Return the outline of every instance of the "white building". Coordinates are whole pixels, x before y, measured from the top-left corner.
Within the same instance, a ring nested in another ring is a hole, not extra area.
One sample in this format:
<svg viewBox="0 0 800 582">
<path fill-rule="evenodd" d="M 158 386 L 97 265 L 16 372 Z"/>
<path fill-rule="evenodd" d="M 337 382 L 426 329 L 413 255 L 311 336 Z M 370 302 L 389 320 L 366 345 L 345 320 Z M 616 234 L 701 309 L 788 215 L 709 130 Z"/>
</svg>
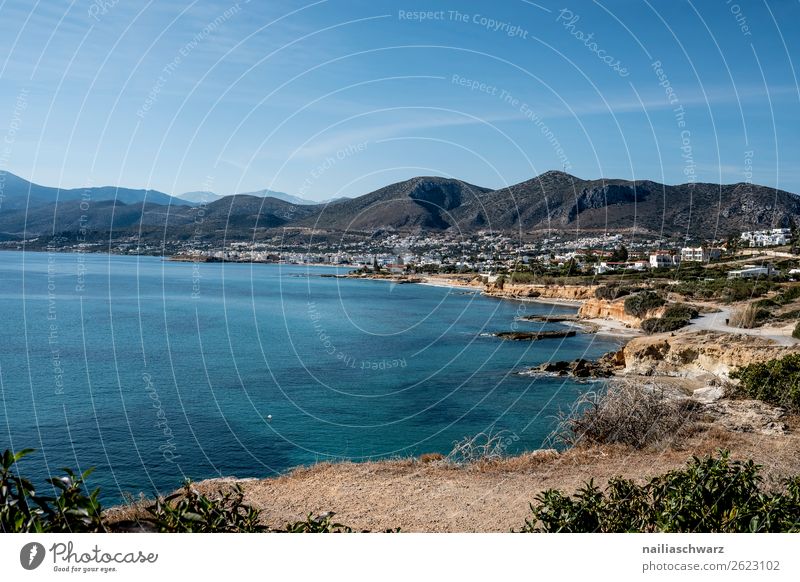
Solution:
<svg viewBox="0 0 800 582">
<path fill-rule="evenodd" d="M 651 254 L 649 258 L 650 267 L 654 269 L 657 268 L 670 268 L 677 267 L 680 262 L 680 258 L 676 255 L 664 251 L 656 252 Z"/>
<path fill-rule="evenodd" d="M 755 231 L 750 231 L 744 232 L 740 235 L 740 239 L 750 247 L 756 247 L 777 246 L 789 244 L 791 239 L 791 230 L 788 228 L 776 228 L 767 230 Z"/>
<path fill-rule="evenodd" d="M 683 262 L 707 262 L 710 260 L 717 260 L 721 255 L 721 250 L 716 248 L 708 248 L 699 246 L 697 247 L 685 247 L 681 249 L 681 253 L 680 260 Z"/>
<path fill-rule="evenodd" d="M 775 273 L 775 269 L 770 265 L 759 266 L 755 265 L 745 265 L 743 269 L 731 271 L 728 274 L 728 279 L 745 278 L 769 277 Z"/>
</svg>

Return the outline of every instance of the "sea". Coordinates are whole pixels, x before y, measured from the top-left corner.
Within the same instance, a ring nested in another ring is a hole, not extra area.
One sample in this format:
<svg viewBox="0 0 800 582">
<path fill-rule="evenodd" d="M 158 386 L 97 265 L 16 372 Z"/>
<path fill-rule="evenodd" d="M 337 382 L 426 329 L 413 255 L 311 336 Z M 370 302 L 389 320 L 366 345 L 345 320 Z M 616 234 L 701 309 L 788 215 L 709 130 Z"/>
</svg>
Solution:
<svg viewBox="0 0 800 582">
<path fill-rule="evenodd" d="M 361 461 L 449 452 L 460 439 L 484 433 L 499 434 L 509 455 L 550 445 L 559 413 L 567 411 L 583 391 L 599 389 L 597 384 L 559 377 L 522 375 L 518 372 L 547 361 L 597 357 L 622 345 L 621 338 L 590 334 L 536 341 L 504 341 L 491 334 L 511 330 L 562 329 L 565 324 L 522 321 L 524 315 L 574 314 L 576 307 L 490 298 L 468 289 L 334 277 L 348 272 L 343 268 L 274 264 L 174 262 L 157 257 L 75 253 L 0 251 L 0 450 L 35 449 L 19 463 L 19 470 L 47 492 L 46 478 L 63 474 L 63 466 L 81 472 L 93 468 L 86 486 L 99 489 L 105 505 L 141 494 L 150 496 L 172 492 L 184 481 L 228 476 L 269 477 L 321 461 Z"/>
</svg>

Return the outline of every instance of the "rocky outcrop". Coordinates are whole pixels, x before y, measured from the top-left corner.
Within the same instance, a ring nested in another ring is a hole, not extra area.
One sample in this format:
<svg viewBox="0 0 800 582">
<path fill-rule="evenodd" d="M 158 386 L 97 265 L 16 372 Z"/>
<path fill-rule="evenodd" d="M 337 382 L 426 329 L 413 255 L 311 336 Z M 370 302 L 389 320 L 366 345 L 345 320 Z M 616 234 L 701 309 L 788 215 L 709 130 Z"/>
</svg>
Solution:
<svg viewBox="0 0 800 582">
<path fill-rule="evenodd" d="M 519 341 L 535 341 L 543 339 L 555 339 L 572 337 L 577 334 L 577 330 L 547 330 L 545 331 L 532 332 L 530 331 L 514 331 L 500 332 L 493 334 L 498 338 L 506 340 Z"/>
<path fill-rule="evenodd" d="M 597 209 L 602 209 L 608 206 L 630 204 L 636 202 L 637 198 L 637 190 L 636 185 L 618 184 L 607 184 L 583 189 L 583 190 L 567 214 L 565 223 L 570 223 L 574 221 L 579 214 L 586 210 Z M 639 185 L 638 196 L 640 200 L 644 199 L 645 195 L 650 192 L 646 189 Z"/>
<path fill-rule="evenodd" d="M 753 363 L 782 357 L 790 353 L 800 353 L 798 346 L 786 347 L 768 339 L 749 335 L 731 334 L 706 330 L 693 331 L 689 330 L 672 334 L 660 334 L 632 339 L 623 349 L 625 364 L 624 375 L 699 377 L 710 374 L 718 377 L 727 378 L 733 369 Z"/>
<path fill-rule="evenodd" d="M 639 328 L 644 319 L 662 316 L 666 306 L 661 307 L 648 311 L 643 318 L 636 317 L 625 312 L 624 304 L 626 298 L 622 298 L 611 301 L 603 299 L 592 298 L 585 301 L 581 306 L 578 312 L 578 317 L 586 319 L 608 319 L 620 321 L 632 327 Z"/>
<path fill-rule="evenodd" d="M 703 411 L 712 419 L 714 423 L 729 431 L 736 432 L 755 433 L 765 435 L 784 435 L 789 428 L 785 421 L 786 413 L 784 409 L 756 400 L 732 400 L 722 399 L 704 406 Z"/>
<path fill-rule="evenodd" d="M 594 297 L 594 292 L 598 285 L 558 285 L 524 284 L 506 282 L 501 285 L 491 284 L 486 286 L 486 295 L 509 298 L 538 298 L 555 299 L 569 301 L 584 301 Z"/>
<path fill-rule="evenodd" d="M 545 374 L 563 376 L 572 376 L 578 378 L 609 378 L 624 367 L 624 356 L 622 350 L 608 353 L 595 361 L 580 358 L 572 361 L 565 361 L 547 362 L 535 367 L 520 373 L 527 375 Z"/>
</svg>

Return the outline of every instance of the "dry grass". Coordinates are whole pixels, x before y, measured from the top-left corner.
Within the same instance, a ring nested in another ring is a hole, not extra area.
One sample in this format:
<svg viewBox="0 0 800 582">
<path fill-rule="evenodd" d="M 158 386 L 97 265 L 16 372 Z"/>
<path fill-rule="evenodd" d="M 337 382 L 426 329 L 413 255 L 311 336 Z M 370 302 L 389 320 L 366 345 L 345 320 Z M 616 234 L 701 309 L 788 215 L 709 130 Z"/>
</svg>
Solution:
<svg viewBox="0 0 800 582">
<path fill-rule="evenodd" d="M 730 326 L 746 329 L 751 329 L 757 327 L 757 317 L 758 309 L 754 304 L 750 304 L 733 311 L 730 316 L 729 323 Z"/>
<path fill-rule="evenodd" d="M 719 448 L 729 449 L 734 459 L 751 459 L 764 466 L 763 474 L 769 487 L 789 475 L 800 473 L 800 441 L 798 419 L 794 417 L 788 419 L 790 434 L 781 436 L 731 432 L 701 422 L 693 433 L 686 434 L 678 447 L 634 449 L 625 445 L 584 445 L 559 453 L 552 450 L 530 452 L 517 456 L 492 459 L 458 466 L 438 461 L 423 463 L 411 458 L 362 463 L 324 463 L 296 470 L 277 478 L 244 481 L 245 502 L 261 509 L 264 522 L 276 528 L 303 518 L 310 512 L 336 511 L 336 520 L 359 530 L 381 531 L 395 526 L 410 532 L 445 532 L 490 531 L 505 532 L 521 526 L 530 514 L 529 504 L 538 493 L 551 487 L 572 493 L 590 479 L 601 485 L 613 477 L 620 476 L 642 482 L 648 478 L 683 466 L 693 456 L 714 455 Z M 115 520 L 133 520 L 142 514 L 144 505 L 138 501 L 133 505 L 114 509 Z M 217 479 L 194 484 L 198 491 L 211 495 L 231 481 Z"/>
<path fill-rule="evenodd" d="M 426 453 L 418 456 L 418 461 L 423 464 L 428 463 L 441 461 L 445 459 L 444 455 L 440 453 Z"/>
<path fill-rule="evenodd" d="M 687 398 L 667 398 L 667 388 L 658 384 L 644 385 L 638 381 L 624 380 L 611 383 L 602 392 L 588 392 L 579 399 L 568 413 L 562 417 L 559 427 L 552 437 L 555 442 L 571 447 L 586 445 L 623 445 L 638 449 L 654 446 L 674 445 L 696 430 L 698 403 Z"/>
</svg>

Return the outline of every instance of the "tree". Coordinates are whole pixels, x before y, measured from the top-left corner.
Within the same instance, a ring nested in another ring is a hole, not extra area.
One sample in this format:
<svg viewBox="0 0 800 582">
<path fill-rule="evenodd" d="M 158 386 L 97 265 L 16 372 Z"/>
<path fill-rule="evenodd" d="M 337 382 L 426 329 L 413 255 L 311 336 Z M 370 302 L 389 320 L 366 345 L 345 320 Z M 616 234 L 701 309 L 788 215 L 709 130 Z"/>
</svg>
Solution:
<svg viewBox="0 0 800 582">
<path fill-rule="evenodd" d="M 624 245 L 620 245 L 617 249 L 614 250 L 611 256 L 611 262 L 626 262 L 628 259 L 628 250 Z"/>
</svg>

